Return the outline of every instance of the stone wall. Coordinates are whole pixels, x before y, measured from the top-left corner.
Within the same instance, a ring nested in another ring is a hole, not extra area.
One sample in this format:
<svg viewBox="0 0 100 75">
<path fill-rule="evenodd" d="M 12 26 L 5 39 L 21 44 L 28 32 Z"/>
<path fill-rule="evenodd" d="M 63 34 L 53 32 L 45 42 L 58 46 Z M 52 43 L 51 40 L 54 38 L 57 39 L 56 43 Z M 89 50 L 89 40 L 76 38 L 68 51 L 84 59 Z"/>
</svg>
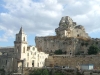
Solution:
<svg viewBox="0 0 100 75">
<path fill-rule="evenodd" d="M 37 46 L 38 50 L 48 53 L 52 53 L 56 50 L 57 50 L 61 49 L 63 52 L 66 51 L 66 55 L 74 55 L 78 53 L 79 52 L 85 54 L 87 54 L 87 51 L 91 45 L 95 44 L 96 45 L 99 47 L 100 47 L 100 41 L 99 43 L 100 39 L 96 40 L 97 39 L 88 39 L 76 38 L 72 37 L 66 38 L 60 38 L 56 36 L 49 36 L 47 37 L 37 37 L 35 38 L 36 44 L 36 48 Z"/>
<path fill-rule="evenodd" d="M 60 55 L 56 55 L 52 56 L 48 56 L 50 57 L 46 60 L 46 66 L 56 66 L 54 65 L 61 66 L 68 66 L 72 68 L 76 67 L 83 64 L 93 64 L 94 65 L 94 69 L 99 69 L 100 67 L 100 62 L 99 57 L 100 59 L 100 55 L 94 55 L 88 56 L 90 55 L 86 56 L 81 56 L 83 55 L 79 56 L 74 56 L 70 57 L 72 56 Z"/>
<path fill-rule="evenodd" d="M 3 69 L 1 68 L 5 69 L 6 73 L 8 71 L 12 71 L 13 69 L 13 58 L 11 56 L 3 55 L 1 56 L 0 57 L 0 69 Z"/>
<path fill-rule="evenodd" d="M 48 53 L 51 53 L 55 51 L 56 50 L 61 49 L 63 52 L 66 51 L 67 55 L 75 55 L 78 51 L 79 53 L 79 51 L 84 53 L 87 54 L 87 50 L 91 44 L 91 41 L 93 41 L 93 39 L 91 39 L 85 31 L 85 28 L 81 25 L 77 25 L 75 21 L 74 23 L 73 21 L 70 17 L 66 16 L 64 18 L 63 16 L 59 24 L 59 27 L 55 29 L 56 35 L 57 36 L 51 36 L 39 37 L 35 37 L 36 46 L 40 52 L 41 51 Z M 80 45 L 83 43 L 86 43 L 84 44 L 88 43 L 88 45 L 84 46 Z"/>
<path fill-rule="evenodd" d="M 68 38 L 60 38 L 56 36 L 49 36 L 47 37 L 37 37 L 35 38 L 36 44 L 36 46 L 40 52 L 41 51 L 48 53 L 54 53 L 56 49 L 57 50 L 61 49 L 64 53 L 66 50 L 66 55 L 75 55 L 80 53 L 81 54 L 89 54 L 87 53 L 89 48 L 91 45 L 96 45 L 99 49 L 100 47 L 100 39 L 93 39 L 79 38 L 70 37 Z"/>
</svg>

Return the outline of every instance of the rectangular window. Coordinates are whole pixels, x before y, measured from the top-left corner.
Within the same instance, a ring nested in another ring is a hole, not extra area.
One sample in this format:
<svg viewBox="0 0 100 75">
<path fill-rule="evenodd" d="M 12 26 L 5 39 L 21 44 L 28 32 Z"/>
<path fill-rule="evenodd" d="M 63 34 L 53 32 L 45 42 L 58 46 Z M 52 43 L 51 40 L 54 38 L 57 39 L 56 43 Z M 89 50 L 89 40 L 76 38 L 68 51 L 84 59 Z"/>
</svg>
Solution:
<svg viewBox="0 0 100 75">
<path fill-rule="evenodd" d="M 25 47 L 23 47 L 23 53 L 25 53 Z"/>
<path fill-rule="evenodd" d="M 27 56 L 29 56 L 29 53 L 27 53 Z"/>
<path fill-rule="evenodd" d="M 29 64 L 27 61 L 27 66 L 28 68 Z"/>
<path fill-rule="evenodd" d="M 6 66 L 7 64 L 7 59 L 6 61 Z"/>
</svg>

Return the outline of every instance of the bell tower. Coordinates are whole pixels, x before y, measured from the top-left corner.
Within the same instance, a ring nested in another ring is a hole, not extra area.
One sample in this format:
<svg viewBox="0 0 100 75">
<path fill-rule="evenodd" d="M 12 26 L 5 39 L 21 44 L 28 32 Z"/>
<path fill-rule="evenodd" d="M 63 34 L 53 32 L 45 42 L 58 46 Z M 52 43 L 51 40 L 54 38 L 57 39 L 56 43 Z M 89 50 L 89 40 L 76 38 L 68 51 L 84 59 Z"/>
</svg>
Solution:
<svg viewBox="0 0 100 75">
<path fill-rule="evenodd" d="M 17 59 L 21 60 L 25 60 L 27 55 L 26 51 L 27 53 L 27 36 L 24 32 L 21 26 L 19 33 L 17 35 L 16 33 L 16 38 L 14 42 L 15 52 Z"/>
</svg>

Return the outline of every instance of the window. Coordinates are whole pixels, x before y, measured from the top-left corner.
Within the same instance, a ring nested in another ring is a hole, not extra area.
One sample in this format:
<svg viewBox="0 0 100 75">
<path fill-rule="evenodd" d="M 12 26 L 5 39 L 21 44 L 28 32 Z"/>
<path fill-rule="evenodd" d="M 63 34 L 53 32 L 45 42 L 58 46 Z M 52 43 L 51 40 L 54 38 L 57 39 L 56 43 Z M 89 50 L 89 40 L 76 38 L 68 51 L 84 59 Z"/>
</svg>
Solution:
<svg viewBox="0 0 100 75">
<path fill-rule="evenodd" d="M 79 37 L 79 34 L 77 34 L 77 37 Z"/>
<path fill-rule="evenodd" d="M 29 56 L 29 53 L 27 53 L 27 56 Z"/>
<path fill-rule="evenodd" d="M 7 64 L 7 59 L 6 61 L 6 66 Z"/>
<path fill-rule="evenodd" d="M 25 41 L 25 37 L 23 37 L 23 41 Z"/>
<path fill-rule="evenodd" d="M 36 52 L 33 54 L 36 55 Z"/>
<path fill-rule="evenodd" d="M 23 47 L 23 53 L 25 53 L 25 47 Z"/>
<path fill-rule="evenodd" d="M 27 61 L 27 66 L 28 68 L 29 64 Z"/>
<path fill-rule="evenodd" d="M 33 46 L 33 50 L 35 50 L 35 48 Z"/>
<path fill-rule="evenodd" d="M 17 53 L 19 53 L 19 46 L 17 46 Z"/>
<path fill-rule="evenodd" d="M 19 41 L 19 35 L 17 40 Z"/>
<path fill-rule="evenodd" d="M 38 66 L 39 68 L 39 64 L 38 62 Z"/>
<path fill-rule="evenodd" d="M 32 51 L 31 54 L 32 56 Z"/>
</svg>

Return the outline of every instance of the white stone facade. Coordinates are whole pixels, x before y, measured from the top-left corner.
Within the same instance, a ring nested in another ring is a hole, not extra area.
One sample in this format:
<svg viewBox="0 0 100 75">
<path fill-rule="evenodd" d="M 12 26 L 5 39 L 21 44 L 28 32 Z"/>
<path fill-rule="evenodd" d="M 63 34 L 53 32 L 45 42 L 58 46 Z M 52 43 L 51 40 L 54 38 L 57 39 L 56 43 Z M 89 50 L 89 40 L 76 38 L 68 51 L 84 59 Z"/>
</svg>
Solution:
<svg viewBox="0 0 100 75">
<path fill-rule="evenodd" d="M 41 67 L 45 66 L 45 59 L 48 58 L 48 54 L 46 54 L 43 52 L 39 52 L 36 47 L 32 46 L 28 46 L 29 51 L 27 51 L 27 56 L 26 61 L 27 59 L 26 63 L 26 67 Z"/>
<path fill-rule="evenodd" d="M 14 43 L 14 47 L 9 47 L 11 48 L 7 47 L 1 47 L 0 50 L 0 66 L 1 64 L 0 68 L 3 68 L 7 71 L 17 71 L 15 72 L 19 71 L 17 72 L 23 72 L 21 71 L 22 67 L 41 67 L 45 66 L 45 59 L 47 59 L 49 55 L 44 53 L 45 52 L 39 52 L 35 46 L 28 46 L 27 41 L 27 36 L 23 31 L 22 26 L 18 34 L 16 34 L 16 37 Z"/>
</svg>

